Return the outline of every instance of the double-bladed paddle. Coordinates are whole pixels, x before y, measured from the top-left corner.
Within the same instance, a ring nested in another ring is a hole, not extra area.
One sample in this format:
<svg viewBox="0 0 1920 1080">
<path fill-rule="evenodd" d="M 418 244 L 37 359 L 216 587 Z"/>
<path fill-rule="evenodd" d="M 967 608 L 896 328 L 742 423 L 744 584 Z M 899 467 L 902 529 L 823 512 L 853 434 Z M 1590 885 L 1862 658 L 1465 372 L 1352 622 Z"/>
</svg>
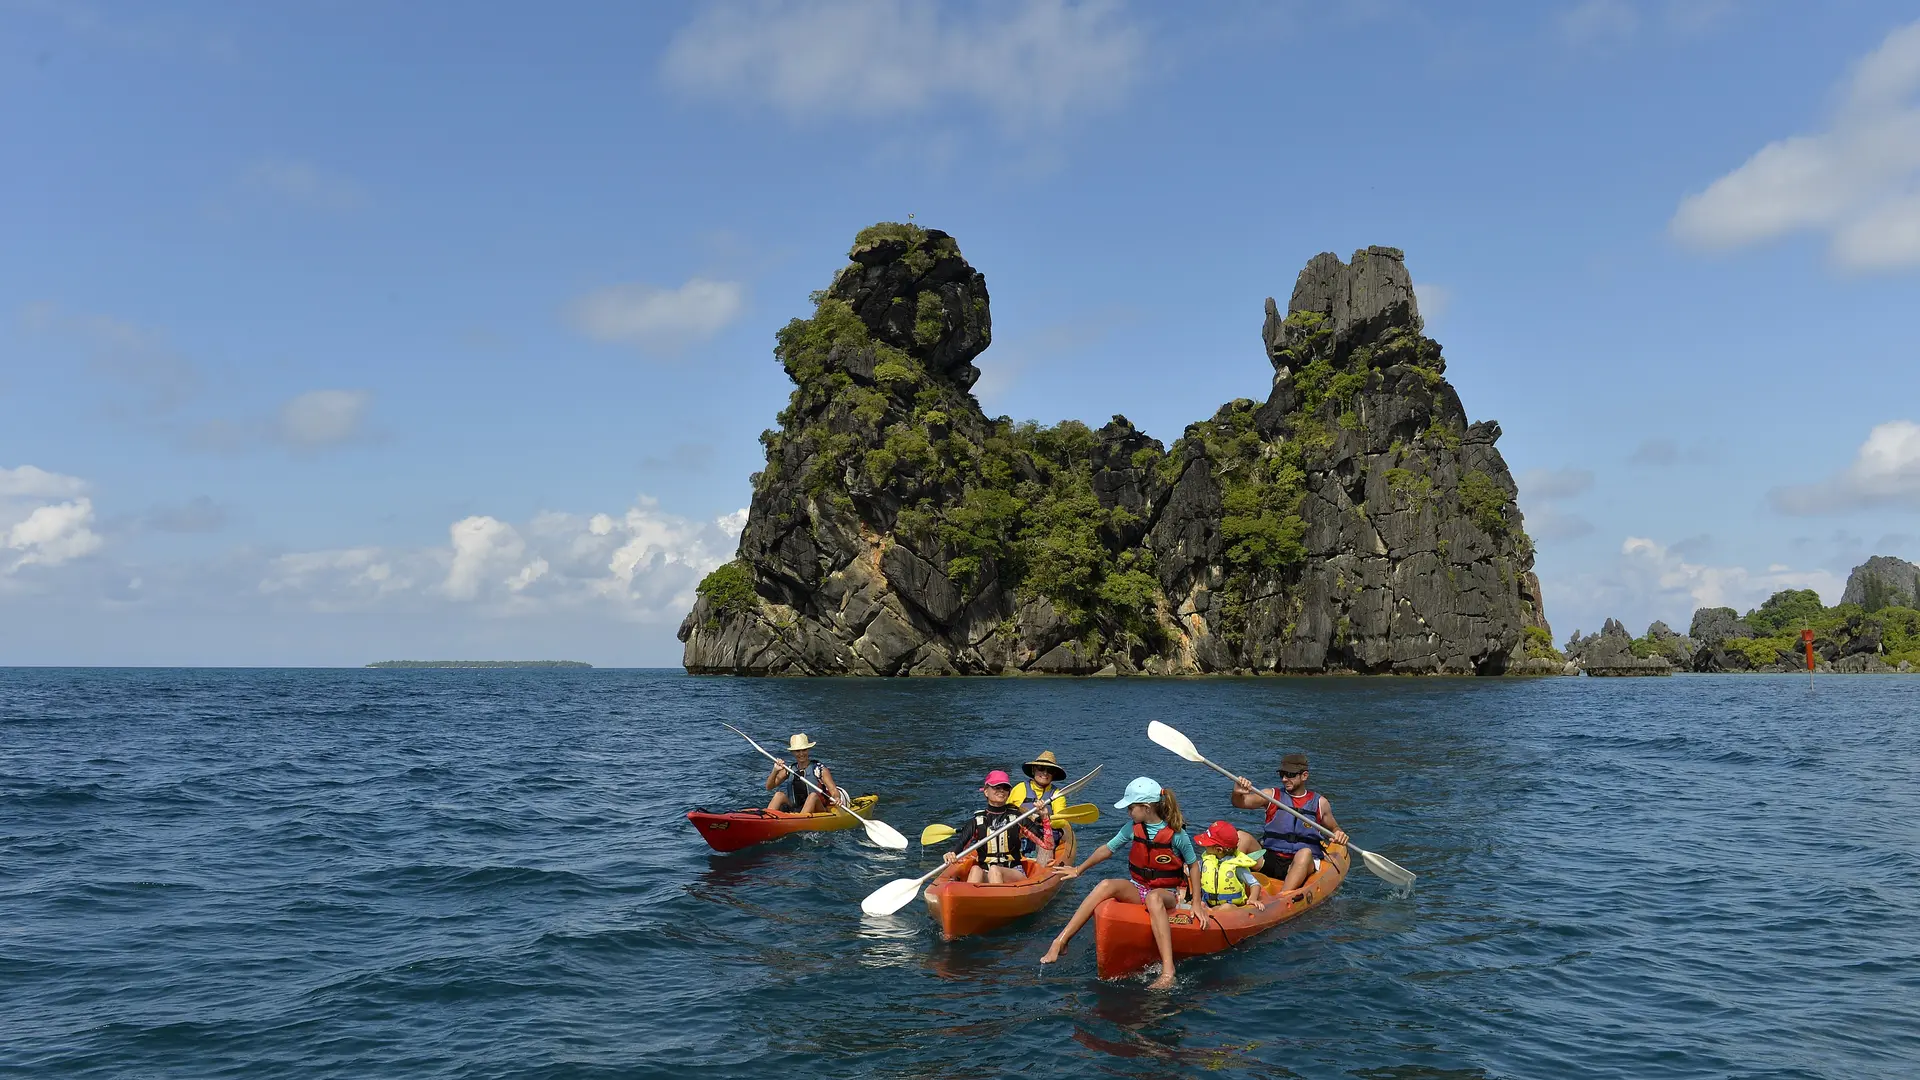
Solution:
<svg viewBox="0 0 1920 1080">
<path fill-rule="evenodd" d="M 1190 762 L 1204 764 L 1237 782 L 1238 776 L 1200 754 L 1192 741 L 1179 731 L 1159 721 L 1151 721 L 1147 729 L 1150 740 Z M 1410 889 L 1415 879 L 1414 874 L 1383 856 L 1364 850 L 1349 842 L 1348 848 L 1360 857 L 1366 868 L 1376 876 L 1400 889 Z M 1268 801 L 1329 838 L 1333 833 L 1318 822 L 1300 813 L 1291 806 L 1259 789 L 1255 789 Z"/>
<path fill-rule="evenodd" d="M 862 911 L 868 915 L 881 916 L 893 914 L 910 902 L 916 896 L 921 885 L 945 870 L 948 866 L 944 864 L 915 879 L 896 879 L 887 883 L 866 897 L 861 904 Z M 1039 803 L 1030 809 L 1011 819 L 1004 825 L 989 832 L 985 837 L 957 853 L 956 860 L 982 847 L 996 837 L 1009 831 L 1042 809 Z M 1097 767 L 1072 783 L 1060 787 L 1057 794 L 1071 796 L 1092 779 L 1104 766 Z"/>
<path fill-rule="evenodd" d="M 748 735 L 732 725 L 723 722 L 723 726 L 739 735 L 765 757 L 786 768 L 824 798 L 836 809 L 843 810 L 861 822 L 869 838 L 878 846 L 892 850 L 906 850 L 909 845 L 905 837 L 883 821 L 864 817 L 850 807 L 837 803 L 802 773 L 794 769 L 781 759 L 767 751 Z"/>
<path fill-rule="evenodd" d="M 1084 825 L 1098 822 L 1099 806 L 1091 803 L 1073 805 L 1054 812 L 1051 819 L 1056 824 Z M 931 824 L 923 830 L 920 839 L 922 846 L 941 843 L 956 835 L 957 830 L 944 824 Z"/>
</svg>

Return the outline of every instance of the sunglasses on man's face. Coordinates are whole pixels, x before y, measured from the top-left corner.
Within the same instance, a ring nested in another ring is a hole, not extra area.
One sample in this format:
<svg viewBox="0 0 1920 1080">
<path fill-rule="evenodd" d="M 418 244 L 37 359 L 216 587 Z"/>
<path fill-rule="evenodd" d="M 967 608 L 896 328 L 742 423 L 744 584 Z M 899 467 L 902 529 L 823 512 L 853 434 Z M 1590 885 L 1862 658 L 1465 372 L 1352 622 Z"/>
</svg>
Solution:
<svg viewBox="0 0 1920 1080">
<path fill-rule="evenodd" d="M 1284 779 L 1293 779 L 1305 774 L 1304 771 L 1286 772 L 1282 771 L 1280 775 Z"/>
</svg>

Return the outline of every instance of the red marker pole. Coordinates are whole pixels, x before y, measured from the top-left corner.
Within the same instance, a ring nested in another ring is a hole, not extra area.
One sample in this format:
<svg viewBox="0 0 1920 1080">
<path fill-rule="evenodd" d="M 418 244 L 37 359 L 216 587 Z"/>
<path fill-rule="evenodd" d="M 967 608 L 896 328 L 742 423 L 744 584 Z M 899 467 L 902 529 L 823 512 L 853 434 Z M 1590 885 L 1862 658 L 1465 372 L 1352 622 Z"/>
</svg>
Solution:
<svg viewBox="0 0 1920 1080">
<path fill-rule="evenodd" d="M 1811 689 L 1815 663 L 1813 647 L 1814 632 L 1808 627 L 1802 631 L 1801 638 L 1805 648 L 1806 664 L 1809 675 L 1809 685 Z"/>
</svg>

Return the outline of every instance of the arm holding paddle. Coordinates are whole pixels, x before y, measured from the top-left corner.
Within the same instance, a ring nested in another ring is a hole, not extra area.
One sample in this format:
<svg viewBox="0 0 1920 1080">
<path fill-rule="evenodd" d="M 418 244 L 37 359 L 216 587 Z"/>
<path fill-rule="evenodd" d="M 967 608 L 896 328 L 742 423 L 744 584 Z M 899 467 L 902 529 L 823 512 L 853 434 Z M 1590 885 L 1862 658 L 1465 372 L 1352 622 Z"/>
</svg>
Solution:
<svg viewBox="0 0 1920 1080">
<path fill-rule="evenodd" d="M 1264 809 L 1269 802 L 1279 805 L 1278 800 L 1269 792 L 1260 791 L 1247 777 L 1233 777 L 1235 786 L 1230 800 L 1235 807 L 1246 809 Z M 1311 822 L 1335 843 L 1345 845 L 1350 841 L 1347 834 L 1340 829 L 1331 810 L 1330 801 L 1321 795 L 1319 821 Z"/>
<path fill-rule="evenodd" d="M 838 806 L 833 796 L 801 774 L 799 778 L 829 801 L 829 805 L 845 812 L 861 822 L 866 834 L 876 845 L 891 850 L 904 851 L 909 846 L 906 838 L 884 822 L 876 818 L 866 818 L 848 806 Z M 757 752 L 775 763 L 775 773 L 784 773 L 787 769 L 787 764 L 764 748 L 738 728 L 723 722 L 724 726 L 747 741 Z M 773 783 L 770 779 L 769 791 Z"/>
<path fill-rule="evenodd" d="M 1243 778 L 1201 755 L 1191 740 L 1177 730 L 1159 721 L 1152 721 L 1147 728 L 1150 740 L 1190 762 L 1204 764 L 1236 782 L 1236 787 L 1246 782 Z M 1347 846 L 1352 853 L 1360 857 L 1364 866 L 1376 876 L 1400 889 L 1410 889 L 1416 876 L 1384 856 L 1359 848 L 1349 842 Z M 1300 813 L 1287 803 L 1262 793 L 1262 798 L 1332 838 L 1333 831 Z"/>
</svg>

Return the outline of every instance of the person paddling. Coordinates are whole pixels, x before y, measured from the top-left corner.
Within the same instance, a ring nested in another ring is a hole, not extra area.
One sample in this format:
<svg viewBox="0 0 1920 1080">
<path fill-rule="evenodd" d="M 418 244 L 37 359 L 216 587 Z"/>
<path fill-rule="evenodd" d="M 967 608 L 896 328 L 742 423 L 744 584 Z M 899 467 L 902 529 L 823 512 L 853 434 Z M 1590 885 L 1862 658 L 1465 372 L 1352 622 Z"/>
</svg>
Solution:
<svg viewBox="0 0 1920 1080">
<path fill-rule="evenodd" d="M 1043 866 L 1051 861 L 1052 841 L 1029 827 L 1032 818 L 994 836 L 980 850 L 966 880 L 970 883 L 1004 884 L 1025 880 L 1022 850 L 1028 845 L 1045 855 L 1038 856 Z M 987 807 L 975 813 L 969 828 L 942 858 L 951 864 L 961 852 L 1000 829 L 1021 813 L 1008 803 L 1013 783 L 1007 773 L 1001 770 L 993 770 L 985 777 L 981 791 L 987 800 Z"/>
<path fill-rule="evenodd" d="M 1135 778 L 1114 808 L 1128 810 L 1131 820 L 1107 843 L 1098 847 L 1077 867 L 1055 867 L 1055 872 L 1071 879 L 1129 846 L 1129 878 L 1105 880 L 1091 890 L 1041 959 L 1042 964 L 1055 963 L 1068 943 L 1106 899 L 1143 905 L 1149 910 L 1151 930 L 1162 960 L 1161 974 L 1150 986 L 1154 989 L 1169 989 L 1174 983 L 1174 961 L 1169 916 L 1180 901 L 1183 887 L 1200 896 L 1200 860 L 1191 838 L 1184 832 L 1184 821 L 1175 794 L 1148 777 Z M 1197 908 L 1196 914 L 1206 926 L 1205 908 Z"/>
<path fill-rule="evenodd" d="M 1261 794 L 1246 777 L 1236 777 L 1230 803 L 1243 809 L 1266 809 L 1265 830 L 1258 836 L 1240 830 L 1238 847 L 1241 852 L 1261 855 L 1260 874 L 1284 882 L 1280 899 L 1297 893 L 1324 856 L 1326 837 L 1290 814 L 1284 813 Z M 1349 837 L 1339 828 L 1328 800 L 1308 788 L 1308 758 L 1303 752 L 1285 754 L 1278 770 L 1284 788 L 1268 790 L 1275 800 L 1285 800 L 1299 813 L 1318 822 L 1332 833 L 1331 842 L 1345 845 Z"/>
<path fill-rule="evenodd" d="M 1034 820 L 1038 822 L 1038 831 L 1047 842 L 1038 855 L 1044 865 L 1051 863 L 1058 850 L 1059 834 L 1052 820 L 1054 797 L 1052 793 L 1056 784 L 1065 780 L 1066 773 L 1051 750 L 1042 752 L 1036 759 L 1023 764 L 1023 772 L 1031 779 L 1030 792 L 1042 808 Z"/>
<path fill-rule="evenodd" d="M 833 781 L 831 772 L 823 762 L 811 759 L 810 750 L 818 744 L 802 732 L 790 736 L 787 749 L 795 755 L 795 762 L 791 767 L 785 761 L 776 762 L 765 783 L 766 789 L 773 793 L 766 807 L 768 811 L 795 811 L 803 813 L 820 813 L 828 808 L 827 799 L 838 805 L 845 802 Z M 809 780 L 827 794 L 823 797 L 804 781 Z"/>
</svg>

